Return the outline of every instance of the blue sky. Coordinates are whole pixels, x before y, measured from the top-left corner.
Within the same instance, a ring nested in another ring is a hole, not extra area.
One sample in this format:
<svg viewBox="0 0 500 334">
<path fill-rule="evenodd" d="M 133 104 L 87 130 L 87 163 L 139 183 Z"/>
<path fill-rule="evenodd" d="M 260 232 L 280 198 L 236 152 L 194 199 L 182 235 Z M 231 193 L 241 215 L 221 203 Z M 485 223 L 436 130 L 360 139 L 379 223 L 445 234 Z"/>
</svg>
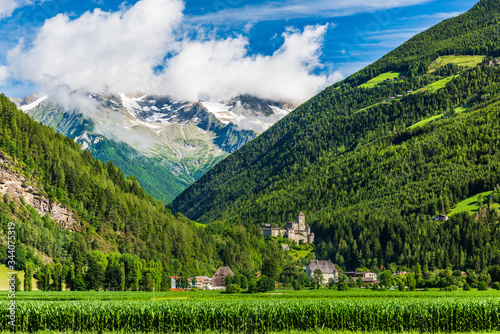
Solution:
<svg viewBox="0 0 500 334">
<path fill-rule="evenodd" d="M 392 0 L 300 0 L 278 1 L 212 0 L 208 1 L 186 0 L 181 16 L 172 17 L 175 33 L 168 39 L 160 39 L 159 44 L 178 43 L 195 47 L 197 41 L 215 40 L 221 42 L 234 38 L 244 42 L 246 53 L 238 64 L 248 63 L 248 58 L 271 56 L 284 45 L 288 35 L 290 44 L 287 48 L 292 68 L 297 65 L 297 78 L 301 80 L 302 70 L 317 76 L 324 76 L 324 80 L 312 80 L 314 89 L 349 75 L 379 58 L 416 34 L 447 18 L 455 16 L 471 8 L 478 1 L 474 0 L 408 0 L 404 1 Z M 40 32 L 46 21 L 62 13 L 71 21 L 79 19 L 84 13 L 99 8 L 105 12 L 125 12 L 136 5 L 137 1 L 95 0 L 44 0 L 4 0 L 6 4 L 0 4 L 0 66 L 4 74 L 0 71 L 0 90 L 9 96 L 24 96 L 45 87 L 47 83 L 42 77 L 50 77 L 60 85 L 67 85 L 72 89 L 93 89 L 88 85 L 78 85 L 73 79 L 53 78 L 60 76 L 60 71 L 44 72 L 36 67 L 53 68 L 54 64 L 49 63 L 50 55 L 40 54 L 41 47 L 29 56 L 29 50 L 35 45 L 47 40 L 46 35 L 53 31 L 47 28 L 43 39 Z M 186 53 L 185 59 L 176 61 L 181 68 L 196 53 L 184 46 L 173 48 L 165 47 L 153 59 L 143 63 L 145 67 L 154 65 L 156 73 L 168 67 L 157 59 L 163 53 L 166 60 L 173 54 Z M 291 47 L 300 48 L 300 39 L 293 43 L 292 35 L 304 34 L 307 26 L 326 27 L 320 33 L 321 44 L 316 51 L 313 46 L 319 41 L 318 36 L 304 39 L 305 48 L 311 46 L 310 52 L 301 56 L 295 56 L 301 50 L 290 51 Z M 207 84 L 191 95 L 178 92 L 183 97 L 206 95 L 211 86 Z M 52 40 L 46 44 L 61 48 L 57 51 L 64 54 L 69 44 L 59 44 Z M 184 76 L 171 68 L 165 74 L 178 79 Z M 22 41 L 23 46 L 18 54 L 12 52 L 9 60 L 7 54 Z M 206 72 L 207 77 L 196 81 L 209 81 L 209 77 L 217 77 L 215 72 Z M 139 63 L 148 56 L 135 54 L 131 49 L 131 57 L 137 56 Z M 115 52 L 122 57 L 123 51 L 115 48 L 109 51 L 111 58 Z M 41 71 L 36 77 L 22 71 L 25 66 L 31 72 Z M 214 54 L 227 49 L 210 45 Z M 87 54 L 93 53 L 92 43 L 84 49 Z M 71 67 L 86 67 L 84 63 L 67 64 Z M 58 28 L 63 29 L 68 22 L 59 22 Z M 170 31 L 167 27 L 157 30 L 153 26 L 152 31 Z M 153 42 L 143 47 L 156 49 Z M 60 38 L 60 32 L 55 31 L 54 39 Z M 271 67 L 278 63 L 268 58 Z M 95 44 L 107 44 L 105 38 Z M 106 48 L 98 56 L 106 57 Z M 48 60 L 33 64 L 39 58 Z M 130 66 L 130 62 L 124 61 L 122 66 Z M 108 87 L 110 82 L 103 81 L 102 85 Z M 228 81 L 228 85 L 236 86 L 233 81 Z M 237 45 L 230 52 L 238 52 Z M 252 85 L 258 85 L 258 76 Z M 168 6 L 160 9 L 169 12 Z M 199 52 L 208 49 L 206 44 Z M 100 21 L 88 20 L 87 24 Z M 240 89 L 245 90 L 248 86 L 242 85 Z M 83 37 L 75 32 L 75 38 Z M 308 83 L 308 77 L 304 76 L 304 82 Z M 187 71 L 185 77 L 194 73 Z M 129 89 L 125 85 L 119 89 Z M 72 76 L 79 76 L 77 71 Z M 222 85 L 227 81 L 221 79 Z M 122 58 L 118 57 L 118 65 Z M 243 70 L 241 76 L 246 76 Z"/>
</svg>

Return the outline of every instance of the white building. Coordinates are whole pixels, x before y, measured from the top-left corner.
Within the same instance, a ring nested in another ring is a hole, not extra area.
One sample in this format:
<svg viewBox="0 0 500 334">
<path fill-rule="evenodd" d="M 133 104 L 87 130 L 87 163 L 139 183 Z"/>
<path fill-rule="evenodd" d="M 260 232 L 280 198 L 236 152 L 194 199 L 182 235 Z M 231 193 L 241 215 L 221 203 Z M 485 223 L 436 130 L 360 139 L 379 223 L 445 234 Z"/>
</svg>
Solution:
<svg viewBox="0 0 500 334">
<path fill-rule="evenodd" d="M 325 284 L 329 282 L 330 278 L 331 278 L 336 282 L 338 279 L 338 270 L 337 270 L 335 265 L 329 260 L 322 260 L 318 261 L 311 261 L 306 267 L 306 272 L 308 276 L 312 279 L 314 275 L 314 271 L 317 269 L 320 269 L 323 275 L 323 283 Z"/>
</svg>

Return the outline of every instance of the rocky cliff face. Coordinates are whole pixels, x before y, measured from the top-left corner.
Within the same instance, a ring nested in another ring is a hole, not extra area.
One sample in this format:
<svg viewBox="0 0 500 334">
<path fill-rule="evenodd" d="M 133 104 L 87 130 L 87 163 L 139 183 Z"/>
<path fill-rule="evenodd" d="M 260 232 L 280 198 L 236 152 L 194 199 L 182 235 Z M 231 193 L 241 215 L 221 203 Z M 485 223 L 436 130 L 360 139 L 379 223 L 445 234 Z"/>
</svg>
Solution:
<svg viewBox="0 0 500 334">
<path fill-rule="evenodd" d="M 50 218 L 58 223 L 65 230 L 67 229 L 72 232 L 81 232 L 82 226 L 80 222 L 74 218 L 74 212 L 66 208 L 59 203 L 50 201 L 36 186 L 29 184 L 25 177 L 9 168 L 8 166 L 12 166 L 12 163 L 0 155 L 0 192 L 1 196 L 8 194 L 11 200 L 14 200 L 19 203 L 23 202 L 32 206 L 38 213 L 42 217 L 49 213 Z"/>
<path fill-rule="evenodd" d="M 84 149 L 90 149 L 97 158 L 106 161 L 111 161 L 129 175 L 136 175 L 139 181 L 151 194 L 165 202 L 169 202 L 218 162 L 254 138 L 290 112 L 293 107 L 286 104 L 270 101 L 266 101 L 246 95 L 220 102 L 185 102 L 173 100 L 166 96 L 161 96 L 136 93 L 114 95 L 88 94 L 81 108 L 72 108 L 64 107 L 51 97 L 35 96 L 22 99 L 12 99 L 18 106 L 38 121 L 54 127 L 58 132 L 71 137 L 81 144 Z"/>
</svg>

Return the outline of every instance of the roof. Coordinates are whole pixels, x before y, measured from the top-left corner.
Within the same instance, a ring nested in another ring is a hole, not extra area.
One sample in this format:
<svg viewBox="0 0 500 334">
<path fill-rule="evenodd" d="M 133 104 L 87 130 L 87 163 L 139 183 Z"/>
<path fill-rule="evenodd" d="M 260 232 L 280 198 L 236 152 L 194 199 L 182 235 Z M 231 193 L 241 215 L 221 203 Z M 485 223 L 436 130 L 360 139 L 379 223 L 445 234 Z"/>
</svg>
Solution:
<svg viewBox="0 0 500 334">
<path fill-rule="evenodd" d="M 323 274 L 333 274 L 338 271 L 337 270 L 334 264 L 329 260 L 321 260 L 317 261 L 311 261 L 308 266 L 309 266 L 311 272 L 313 272 L 317 269 L 321 270 Z"/>
<path fill-rule="evenodd" d="M 305 216 L 305 215 L 301 210 L 299 213 L 299 216 Z"/>
<path fill-rule="evenodd" d="M 234 274 L 230 268 L 231 267 L 220 267 L 214 275 L 215 276 L 224 276 L 224 277 L 229 275 L 234 276 Z"/>
</svg>

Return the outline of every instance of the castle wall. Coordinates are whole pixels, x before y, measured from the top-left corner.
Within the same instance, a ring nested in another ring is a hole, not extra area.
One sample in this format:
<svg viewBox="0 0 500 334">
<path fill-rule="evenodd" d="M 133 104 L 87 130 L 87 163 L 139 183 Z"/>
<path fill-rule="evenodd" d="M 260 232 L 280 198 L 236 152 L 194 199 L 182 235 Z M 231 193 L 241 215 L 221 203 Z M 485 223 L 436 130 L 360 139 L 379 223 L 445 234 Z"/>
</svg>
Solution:
<svg viewBox="0 0 500 334">
<path fill-rule="evenodd" d="M 298 217 L 298 222 L 288 222 L 286 225 L 286 229 L 280 228 L 270 228 L 270 224 L 265 224 L 263 228 L 261 229 L 264 237 L 269 237 L 267 236 L 276 237 L 280 236 L 287 237 L 294 241 L 298 244 L 301 240 L 304 243 L 310 243 L 314 242 L 314 233 L 310 233 L 310 227 L 305 225 L 305 216 L 301 212 Z"/>
<path fill-rule="evenodd" d="M 263 236 L 265 237 L 272 236 L 272 230 L 270 229 L 262 229 Z"/>
</svg>

